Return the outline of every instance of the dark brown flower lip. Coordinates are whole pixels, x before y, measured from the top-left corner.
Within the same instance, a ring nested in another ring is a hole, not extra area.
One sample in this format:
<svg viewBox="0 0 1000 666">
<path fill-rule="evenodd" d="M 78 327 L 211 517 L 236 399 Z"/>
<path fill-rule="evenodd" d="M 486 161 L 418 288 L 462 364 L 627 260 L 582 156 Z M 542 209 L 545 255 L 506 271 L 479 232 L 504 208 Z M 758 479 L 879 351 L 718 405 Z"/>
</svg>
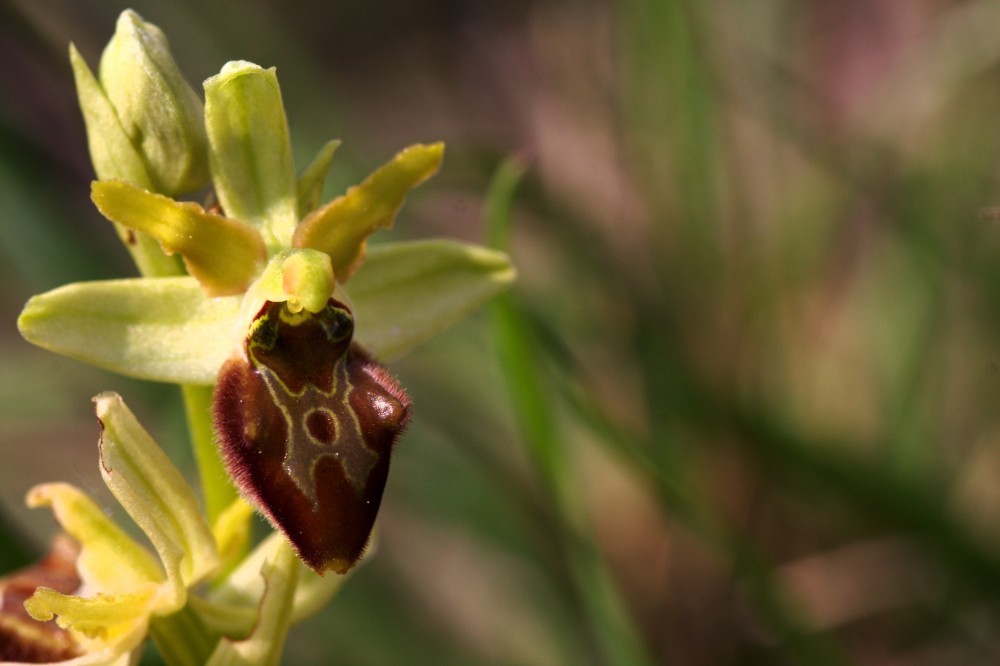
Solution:
<svg viewBox="0 0 1000 666">
<path fill-rule="evenodd" d="M 320 573 L 330 570 L 344 574 L 363 556 L 374 525 L 387 479 L 392 449 L 409 420 L 410 400 L 392 374 L 352 341 L 353 319 L 345 305 L 331 298 L 323 311 L 290 313 L 284 303 L 266 303 L 251 326 L 241 352 L 234 355 L 221 369 L 214 396 L 214 413 L 218 445 L 229 472 L 243 494 L 287 537 L 304 563 Z"/>
</svg>

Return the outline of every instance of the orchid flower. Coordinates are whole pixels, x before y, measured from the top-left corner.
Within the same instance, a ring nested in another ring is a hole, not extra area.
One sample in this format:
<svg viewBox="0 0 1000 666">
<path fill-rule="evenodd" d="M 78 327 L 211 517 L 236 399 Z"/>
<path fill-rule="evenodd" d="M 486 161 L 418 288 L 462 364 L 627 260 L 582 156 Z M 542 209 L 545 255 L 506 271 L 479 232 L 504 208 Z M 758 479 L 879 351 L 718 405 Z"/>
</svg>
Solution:
<svg viewBox="0 0 1000 666">
<path fill-rule="evenodd" d="M 288 624 L 319 608 L 339 586 L 343 576 L 361 559 L 371 538 L 394 446 L 409 419 L 410 399 L 382 362 L 399 356 L 448 327 L 513 282 L 514 271 L 506 254 L 445 239 L 366 245 L 369 235 L 391 226 L 408 193 L 438 171 L 444 152 L 442 143 L 412 145 L 330 202 L 321 203 L 324 184 L 338 141 L 329 141 L 297 175 L 276 71 L 242 61 L 230 62 L 204 84 L 204 105 L 176 68 L 163 32 L 126 10 L 94 76 L 75 48 L 69 49 L 95 171 L 91 197 L 131 252 L 142 277 L 66 285 L 29 299 L 17 323 L 24 338 L 40 346 L 131 377 L 180 384 L 184 393 L 208 519 L 201 516 L 193 492 L 116 395 L 103 394 L 96 399 L 102 425 L 102 472 L 112 491 L 149 538 L 160 562 L 122 533 L 82 492 L 65 484 L 40 485 L 28 497 L 33 505 L 51 505 L 64 529 L 81 544 L 76 564 L 83 586 L 74 594 L 40 587 L 24 604 L 34 621 L 54 621 L 71 636 L 79 664 L 120 663 L 151 632 L 169 663 L 277 663 Z M 277 531 L 246 556 L 250 505 L 269 519 Z M 211 184 L 215 203 L 177 198 Z M 192 587 L 210 578 L 211 593 L 192 594 Z"/>
<path fill-rule="evenodd" d="M 215 385 L 215 432 L 227 470 L 245 497 L 289 537 L 301 558 L 318 571 L 346 572 L 362 555 L 376 517 L 393 444 L 408 420 L 409 398 L 378 360 L 395 357 L 450 325 L 511 282 L 514 273 L 505 255 L 485 248 L 441 240 L 389 244 L 367 251 L 367 237 L 378 229 L 390 227 L 407 193 L 437 171 L 443 155 L 442 144 L 410 146 L 340 197 L 319 206 L 319 194 L 337 142 L 328 143 L 300 176 L 296 177 L 284 108 L 275 72 L 247 62 L 230 62 L 205 83 L 205 123 L 210 174 L 219 205 L 213 210 L 148 189 L 124 177 L 140 173 L 140 182 L 156 184 L 155 169 L 119 166 L 152 163 L 125 130 L 129 123 L 87 116 L 90 138 L 105 145 L 123 144 L 128 159 L 94 160 L 98 171 L 116 176 L 94 182 L 91 195 L 100 212 L 125 232 L 126 244 L 152 237 L 167 255 L 180 254 L 187 274 L 71 284 L 30 299 L 17 322 L 25 339 L 46 348 L 129 376 L 188 385 Z M 105 52 L 100 84 L 80 88 L 83 109 L 116 107 L 104 74 L 120 71 Z M 185 116 L 191 105 L 165 105 L 184 128 L 195 123 Z M 119 20 L 134 31 L 139 18 L 128 12 Z M 170 97 L 175 85 L 146 86 Z M 113 54 L 135 51 L 116 47 Z M 77 80 L 93 79 L 78 71 Z"/>
</svg>

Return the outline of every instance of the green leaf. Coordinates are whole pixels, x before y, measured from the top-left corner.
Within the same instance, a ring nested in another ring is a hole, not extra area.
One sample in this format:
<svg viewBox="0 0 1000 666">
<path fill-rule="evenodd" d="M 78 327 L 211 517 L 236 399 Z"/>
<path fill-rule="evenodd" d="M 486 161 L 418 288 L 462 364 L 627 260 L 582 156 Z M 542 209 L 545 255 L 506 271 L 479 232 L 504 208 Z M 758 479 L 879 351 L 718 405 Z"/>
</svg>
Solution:
<svg viewBox="0 0 1000 666">
<path fill-rule="evenodd" d="M 141 278 L 70 284 L 31 298 L 18 319 L 19 330 L 27 340 L 39 346 L 121 374 L 149 380 L 189 384 L 213 384 L 219 368 L 237 344 L 241 333 L 233 328 L 241 303 L 240 297 L 207 298 L 193 277 L 174 278 Z"/>
<path fill-rule="evenodd" d="M 367 259 L 345 288 L 353 303 L 356 318 L 355 338 L 378 358 L 385 360 L 399 356 L 447 328 L 512 283 L 516 274 L 506 254 L 478 246 L 443 240 L 430 240 L 388 244 L 372 248 Z"/>
<path fill-rule="evenodd" d="M 213 533 L 202 515 L 195 495 L 183 476 L 137 420 L 118 394 L 105 392 L 95 398 L 97 416 L 102 426 L 100 445 L 101 472 L 106 484 L 131 517 L 148 537 L 160 556 L 170 578 L 174 578 L 174 603 L 168 606 L 175 610 L 184 604 L 185 589 L 199 582 L 218 566 L 219 560 Z"/>
<path fill-rule="evenodd" d="M 203 188 L 209 181 L 207 142 L 202 101 L 180 72 L 171 54 L 166 37 L 156 26 L 145 22 L 134 11 L 126 10 L 119 17 L 114 35 L 105 49 L 100 62 L 99 75 L 102 88 L 116 111 L 122 126 L 140 152 L 153 182 L 152 190 L 172 195 Z"/>
<path fill-rule="evenodd" d="M 228 62 L 219 74 L 205 81 L 206 106 L 205 117 L 210 146 L 210 160 L 215 188 L 226 215 L 259 227 L 271 252 L 290 246 L 292 234 L 297 220 L 297 194 L 290 139 L 278 81 L 273 68 L 267 70 L 248 62 Z"/>
<path fill-rule="evenodd" d="M 144 232 L 156 239 L 168 254 L 180 253 L 183 257 L 189 273 L 199 281 L 207 294 L 214 296 L 234 295 L 244 292 L 259 272 L 266 257 L 266 249 L 259 233 L 253 227 L 222 216 L 209 213 L 193 202 L 178 202 L 165 196 L 142 190 L 122 180 L 97 181 L 92 184 L 92 199 L 102 214 L 110 220 L 135 230 Z"/>
<path fill-rule="evenodd" d="M 330 254 L 336 279 L 342 283 L 357 269 L 364 256 L 366 238 L 379 228 L 390 228 L 408 192 L 434 174 L 440 166 L 444 150 L 442 142 L 430 145 L 416 145 L 408 147 L 370 175 L 359 185 L 349 188 L 346 193 L 313 212 L 300 222 L 295 231 L 293 242 L 294 247 L 315 249 Z"/>
<path fill-rule="evenodd" d="M 313 160 L 303 171 L 300 175 L 297 182 L 298 218 L 302 218 L 318 207 L 321 201 L 324 185 L 335 151 L 342 143 L 338 140 L 333 140 L 324 145 Z"/>
</svg>

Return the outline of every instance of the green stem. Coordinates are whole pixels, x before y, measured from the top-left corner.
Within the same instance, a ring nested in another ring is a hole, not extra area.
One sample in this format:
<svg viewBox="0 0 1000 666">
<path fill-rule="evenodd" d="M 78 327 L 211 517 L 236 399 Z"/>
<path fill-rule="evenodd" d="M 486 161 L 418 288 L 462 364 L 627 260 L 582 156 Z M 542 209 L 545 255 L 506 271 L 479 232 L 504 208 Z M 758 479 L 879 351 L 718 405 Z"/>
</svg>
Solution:
<svg viewBox="0 0 1000 666">
<path fill-rule="evenodd" d="M 165 663 L 169 666 L 201 666 L 206 663 L 214 650 L 219 637 L 208 630 L 188 605 L 176 613 L 166 616 L 153 618 L 150 624 L 150 634 Z"/>
<path fill-rule="evenodd" d="M 210 525 L 214 525 L 219 516 L 238 496 L 236 491 L 229 478 L 216 447 L 211 415 L 212 401 L 212 386 L 184 385 L 182 391 L 192 445 L 199 473 L 206 513 Z"/>
</svg>

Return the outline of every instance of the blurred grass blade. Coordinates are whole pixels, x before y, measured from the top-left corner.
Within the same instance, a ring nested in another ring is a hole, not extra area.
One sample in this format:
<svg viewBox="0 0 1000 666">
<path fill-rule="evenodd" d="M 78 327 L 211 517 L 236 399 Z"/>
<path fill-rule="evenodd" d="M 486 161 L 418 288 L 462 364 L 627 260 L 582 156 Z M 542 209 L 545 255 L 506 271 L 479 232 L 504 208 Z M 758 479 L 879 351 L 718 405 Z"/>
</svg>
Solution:
<svg viewBox="0 0 1000 666">
<path fill-rule="evenodd" d="M 602 555 L 590 532 L 580 500 L 578 484 L 566 455 L 556 418 L 555 393 L 541 372 L 543 367 L 535 341 L 513 294 L 499 295 L 492 305 L 493 328 L 499 362 L 523 438 L 553 505 L 553 513 L 562 522 L 560 538 L 578 599 L 604 662 L 616 664 L 649 664 L 650 660 L 630 619 Z M 513 196 L 526 169 L 524 161 L 516 157 L 504 161 L 495 175 L 487 197 L 485 212 L 488 237 L 492 246 L 498 250 L 507 251 L 510 236 Z"/>
</svg>

